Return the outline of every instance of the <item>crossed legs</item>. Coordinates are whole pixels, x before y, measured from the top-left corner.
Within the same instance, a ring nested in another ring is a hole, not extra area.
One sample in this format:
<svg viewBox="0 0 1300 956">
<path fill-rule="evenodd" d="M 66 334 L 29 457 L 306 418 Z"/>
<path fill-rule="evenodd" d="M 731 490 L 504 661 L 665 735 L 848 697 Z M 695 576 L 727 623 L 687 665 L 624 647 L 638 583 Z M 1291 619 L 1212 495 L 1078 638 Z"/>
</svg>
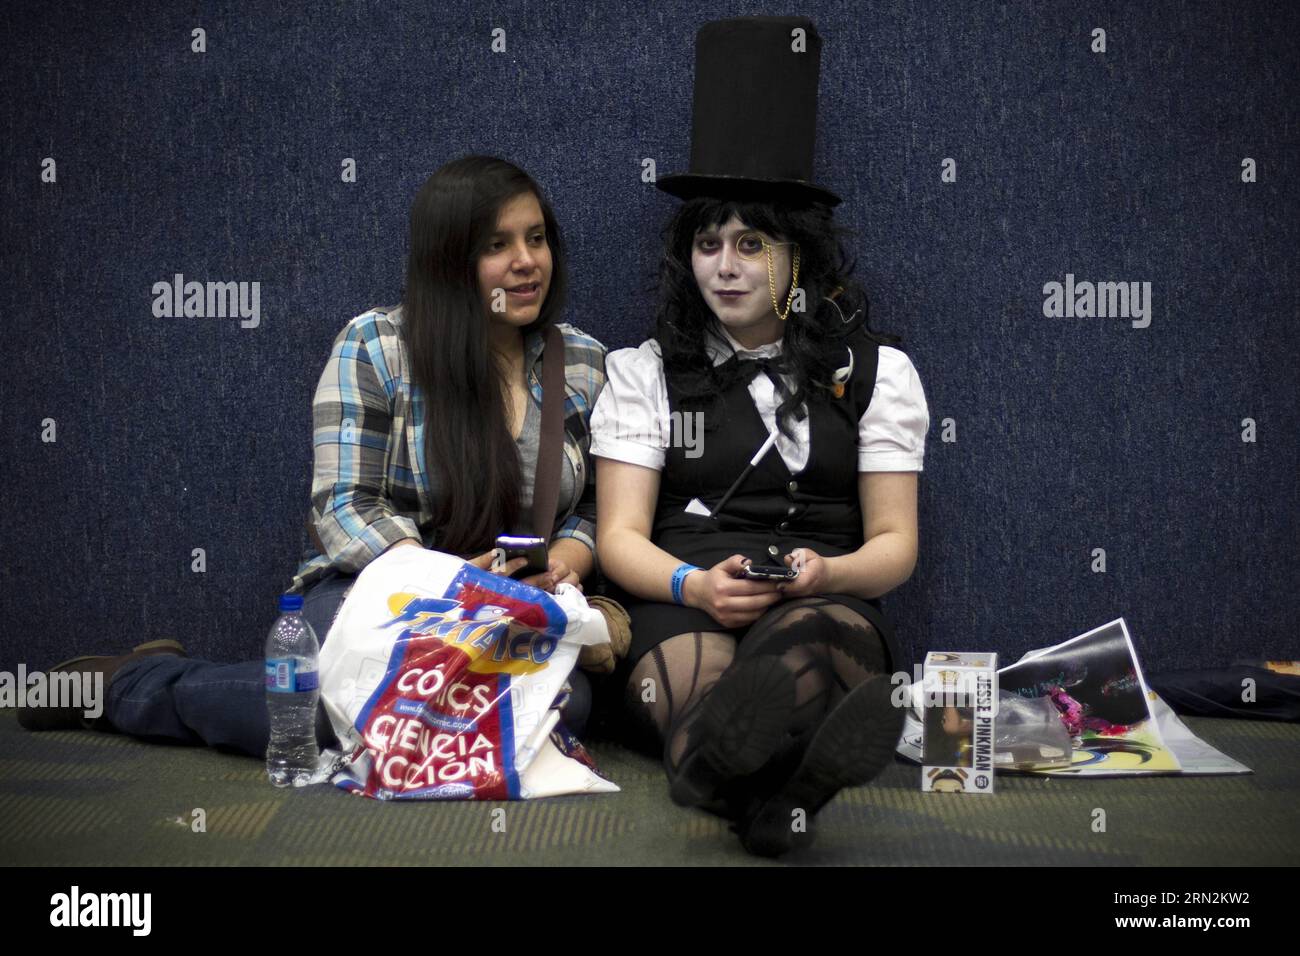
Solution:
<svg viewBox="0 0 1300 956">
<path fill-rule="evenodd" d="M 626 689 L 630 712 L 663 744 L 665 766 L 677 800 L 682 793 L 699 797 L 686 801 L 704 805 L 721 801 L 734 817 L 761 815 L 764 804 L 793 785 L 811 816 L 841 787 L 869 773 L 878 772 L 886 743 L 891 753 L 898 734 L 887 740 L 892 721 L 883 711 L 881 697 L 891 663 L 883 638 L 864 616 L 837 601 L 815 596 L 778 604 L 758 619 L 738 642 L 725 632 L 697 631 L 674 635 L 643 656 L 634 666 Z M 704 746 L 707 773 L 701 777 L 693 757 Z M 875 742 L 868 757 L 858 742 L 874 732 Z M 858 693 L 841 709 L 853 691 L 875 678 L 882 678 Z M 683 773 L 699 777 L 689 786 L 679 786 Z"/>
</svg>

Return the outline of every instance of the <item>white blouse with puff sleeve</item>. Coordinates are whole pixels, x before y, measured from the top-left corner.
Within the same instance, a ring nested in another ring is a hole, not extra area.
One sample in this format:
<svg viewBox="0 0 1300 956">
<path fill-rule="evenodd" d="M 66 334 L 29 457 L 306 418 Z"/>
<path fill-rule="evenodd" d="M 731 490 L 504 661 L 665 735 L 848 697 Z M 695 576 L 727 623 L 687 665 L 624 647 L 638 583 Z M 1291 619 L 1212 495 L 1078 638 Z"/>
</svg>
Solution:
<svg viewBox="0 0 1300 956">
<path fill-rule="evenodd" d="M 591 455 L 662 470 L 671 434 L 669 405 L 658 344 L 649 339 L 638 347 L 609 352 L 606 359 L 607 380 L 591 416 Z M 929 425 L 928 406 L 919 377 L 907 354 L 884 345 L 878 347 L 878 366 L 872 400 L 858 425 L 858 472 L 923 471 L 924 444 Z M 794 442 L 778 432 L 776 447 L 792 474 L 802 471 L 808 462 L 808 418 L 793 422 Z M 776 430 L 775 411 L 779 403 L 770 379 L 757 374 L 748 387 L 756 406 L 769 430 Z M 733 350 L 742 358 L 770 357 L 780 353 L 781 341 L 752 350 L 744 348 L 723 330 L 726 343 L 709 341 L 715 365 L 730 358 Z"/>
</svg>

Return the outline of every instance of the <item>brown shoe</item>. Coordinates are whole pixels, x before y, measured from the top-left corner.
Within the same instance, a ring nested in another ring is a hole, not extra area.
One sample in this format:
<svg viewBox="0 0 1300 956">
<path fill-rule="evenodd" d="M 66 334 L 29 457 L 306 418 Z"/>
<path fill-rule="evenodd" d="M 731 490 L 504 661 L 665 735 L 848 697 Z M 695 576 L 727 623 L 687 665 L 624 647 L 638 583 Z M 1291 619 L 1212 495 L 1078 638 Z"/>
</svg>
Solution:
<svg viewBox="0 0 1300 956">
<path fill-rule="evenodd" d="M 590 607 L 602 614 L 605 619 L 610 637 L 610 643 L 584 646 L 580 652 L 578 667 L 599 674 L 609 674 L 615 670 L 618 661 L 626 657 L 631 644 L 630 618 L 627 611 L 618 602 L 602 596 L 590 595 L 585 597 Z"/>
<path fill-rule="evenodd" d="M 147 642 L 136 646 L 130 653 L 115 657 L 101 656 L 80 656 L 53 666 L 46 673 L 46 677 L 56 673 L 92 674 L 98 672 L 103 674 L 102 688 L 106 699 L 109 684 L 123 665 L 140 657 L 163 654 L 187 656 L 183 646 L 177 641 L 168 639 Z M 103 714 L 95 718 L 88 718 L 83 714 L 92 702 L 83 701 L 81 706 L 23 706 L 18 708 L 17 716 L 20 726 L 30 731 L 93 729 L 112 731 L 112 727 Z M 107 700 L 100 700 L 101 708 Z M 47 685 L 47 697 L 51 691 Z"/>
</svg>

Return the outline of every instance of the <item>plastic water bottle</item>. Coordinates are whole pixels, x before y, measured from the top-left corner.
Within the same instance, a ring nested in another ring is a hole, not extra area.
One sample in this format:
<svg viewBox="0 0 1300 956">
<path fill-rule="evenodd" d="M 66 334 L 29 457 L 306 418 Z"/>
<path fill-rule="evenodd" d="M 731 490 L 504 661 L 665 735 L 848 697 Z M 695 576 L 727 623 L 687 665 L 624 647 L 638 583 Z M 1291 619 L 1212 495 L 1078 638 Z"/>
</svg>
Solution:
<svg viewBox="0 0 1300 956">
<path fill-rule="evenodd" d="M 316 735 L 316 715 L 319 695 L 318 682 L 319 642 L 313 629 L 301 614 L 303 599 L 301 595 L 283 594 L 279 601 L 280 616 L 268 635 L 265 652 L 266 693 L 270 727 L 270 737 L 266 757 L 268 775 L 273 784 L 280 787 L 307 785 L 317 769 L 319 750 Z"/>
</svg>

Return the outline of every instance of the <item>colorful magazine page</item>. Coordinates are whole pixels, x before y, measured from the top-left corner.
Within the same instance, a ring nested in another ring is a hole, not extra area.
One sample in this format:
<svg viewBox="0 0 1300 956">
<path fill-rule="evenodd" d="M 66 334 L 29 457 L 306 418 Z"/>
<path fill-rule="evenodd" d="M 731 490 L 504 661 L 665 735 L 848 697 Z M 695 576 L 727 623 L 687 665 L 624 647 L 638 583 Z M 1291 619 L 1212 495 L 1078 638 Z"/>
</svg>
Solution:
<svg viewBox="0 0 1300 956">
<path fill-rule="evenodd" d="M 1197 737 L 1158 694 L 1147 688 L 1147 698 L 1150 712 L 1154 718 L 1165 747 L 1174 755 L 1181 767 L 1181 773 L 1185 775 L 1212 775 L 1254 773 L 1249 767 L 1233 759 Z M 1036 657 L 1057 648 L 1043 648 L 1027 652 L 1020 661 Z M 1123 626 L 1127 635 L 1126 622 L 1121 618 L 1118 622 Z M 1136 657 L 1134 652 L 1135 671 L 1140 675 Z M 1146 687 L 1144 677 L 1141 684 Z"/>
<path fill-rule="evenodd" d="M 1044 774 L 1089 776 L 1179 772 L 1181 765 L 1174 753 L 1166 746 L 1148 702 L 1148 690 L 1124 618 L 1120 618 L 1056 646 L 1028 654 L 998 672 L 1000 690 L 1031 698 L 1053 696 L 1071 733 L 1075 749 L 1071 767 L 1030 771 Z"/>
</svg>

